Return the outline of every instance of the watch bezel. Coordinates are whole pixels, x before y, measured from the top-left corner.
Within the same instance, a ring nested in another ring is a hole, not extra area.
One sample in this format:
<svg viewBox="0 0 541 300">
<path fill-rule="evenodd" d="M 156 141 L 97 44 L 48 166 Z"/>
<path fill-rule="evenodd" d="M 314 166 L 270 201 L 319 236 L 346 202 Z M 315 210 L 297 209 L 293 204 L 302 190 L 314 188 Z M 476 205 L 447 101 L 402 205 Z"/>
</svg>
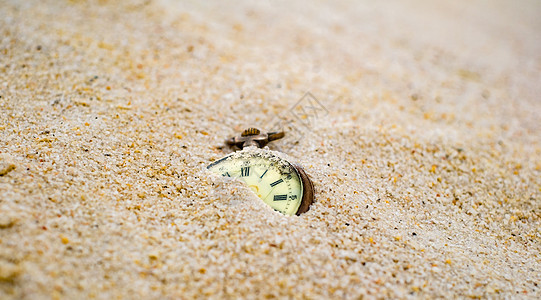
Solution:
<svg viewBox="0 0 541 300">
<path fill-rule="evenodd" d="M 294 169 L 297 173 L 302 182 L 303 188 L 303 194 L 302 198 L 301 203 L 295 215 L 299 216 L 299 215 L 308 211 L 310 207 L 314 200 L 314 187 L 312 182 L 309 177 L 301 166 L 297 164 L 289 163 Z"/>
</svg>

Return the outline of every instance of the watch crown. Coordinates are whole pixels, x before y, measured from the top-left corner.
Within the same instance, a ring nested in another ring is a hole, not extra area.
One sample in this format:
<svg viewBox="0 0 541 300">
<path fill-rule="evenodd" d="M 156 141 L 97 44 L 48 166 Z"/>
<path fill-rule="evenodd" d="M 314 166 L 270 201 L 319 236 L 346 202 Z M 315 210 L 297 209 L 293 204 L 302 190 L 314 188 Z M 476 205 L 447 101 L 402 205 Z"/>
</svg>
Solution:
<svg viewBox="0 0 541 300">
<path fill-rule="evenodd" d="M 256 128 L 249 128 L 245 130 L 243 131 L 245 132 L 242 132 L 241 136 L 245 136 L 258 135 L 260 134 L 260 130 Z"/>
<path fill-rule="evenodd" d="M 284 137 L 284 132 L 276 132 L 262 133 L 259 129 L 251 127 L 243 131 L 240 136 L 232 137 L 226 140 L 225 143 L 230 146 L 238 147 L 238 148 L 242 149 L 249 146 L 255 146 L 261 148 L 265 147 L 269 142 L 279 139 Z"/>
</svg>

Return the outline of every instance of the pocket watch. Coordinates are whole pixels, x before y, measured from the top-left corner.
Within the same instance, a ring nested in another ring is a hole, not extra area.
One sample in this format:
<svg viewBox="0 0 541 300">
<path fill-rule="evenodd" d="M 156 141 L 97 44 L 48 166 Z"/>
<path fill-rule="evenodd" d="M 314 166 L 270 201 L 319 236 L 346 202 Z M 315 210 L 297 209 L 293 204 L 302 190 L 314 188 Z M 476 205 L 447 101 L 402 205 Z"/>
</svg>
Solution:
<svg viewBox="0 0 541 300">
<path fill-rule="evenodd" d="M 314 188 L 312 182 L 302 167 L 298 164 L 289 162 L 282 153 L 263 148 L 270 142 L 284 137 L 284 132 L 275 132 L 263 133 L 257 128 L 247 128 L 241 135 L 227 139 L 226 144 L 231 147 L 241 149 L 208 165 L 207 169 L 219 175 L 237 178 L 243 181 L 265 203 L 275 210 L 286 215 L 299 215 L 307 211 L 314 200 Z"/>
</svg>

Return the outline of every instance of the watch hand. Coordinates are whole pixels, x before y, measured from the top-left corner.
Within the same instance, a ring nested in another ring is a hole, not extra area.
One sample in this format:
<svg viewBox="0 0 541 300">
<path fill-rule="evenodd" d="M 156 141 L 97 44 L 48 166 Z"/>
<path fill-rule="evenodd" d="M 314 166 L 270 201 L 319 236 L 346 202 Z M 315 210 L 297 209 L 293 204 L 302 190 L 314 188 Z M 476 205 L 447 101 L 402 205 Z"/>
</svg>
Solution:
<svg viewBox="0 0 541 300">
<path fill-rule="evenodd" d="M 266 170 L 259 178 L 259 182 L 261 182 L 263 177 L 268 171 L 270 169 L 266 169 Z"/>
</svg>

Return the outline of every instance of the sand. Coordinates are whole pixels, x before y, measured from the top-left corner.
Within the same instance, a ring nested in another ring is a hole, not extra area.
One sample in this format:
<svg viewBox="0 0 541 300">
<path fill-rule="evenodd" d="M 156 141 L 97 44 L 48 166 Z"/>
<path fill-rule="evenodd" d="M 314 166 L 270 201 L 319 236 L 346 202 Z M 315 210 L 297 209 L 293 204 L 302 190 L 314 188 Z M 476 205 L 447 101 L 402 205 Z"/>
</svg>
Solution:
<svg viewBox="0 0 541 300">
<path fill-rule="evenodd" d="M 541 109 L 541 8 L 538 1 L 441 1 L 413 0 L 378 3 L 371 1 L 258 1 L 179 2 L 175 1 L 12 1 L 0 1 L 0 299 L 97 299 L 285 298 L 308 299 L 411 298 L 541 298 L 541 134 L 539 116 Z M 232 151 L 223 147 L 224 139 L 252 126 L 269 131 L 279 124 L 288 130 L 286 138 L 268 145 L 302 164 L 316 186 L 316 202 L 303 216 L 283 216 L 267 207 L 242 183 L 213 175 L 205 166 Z"/>
</svg>

